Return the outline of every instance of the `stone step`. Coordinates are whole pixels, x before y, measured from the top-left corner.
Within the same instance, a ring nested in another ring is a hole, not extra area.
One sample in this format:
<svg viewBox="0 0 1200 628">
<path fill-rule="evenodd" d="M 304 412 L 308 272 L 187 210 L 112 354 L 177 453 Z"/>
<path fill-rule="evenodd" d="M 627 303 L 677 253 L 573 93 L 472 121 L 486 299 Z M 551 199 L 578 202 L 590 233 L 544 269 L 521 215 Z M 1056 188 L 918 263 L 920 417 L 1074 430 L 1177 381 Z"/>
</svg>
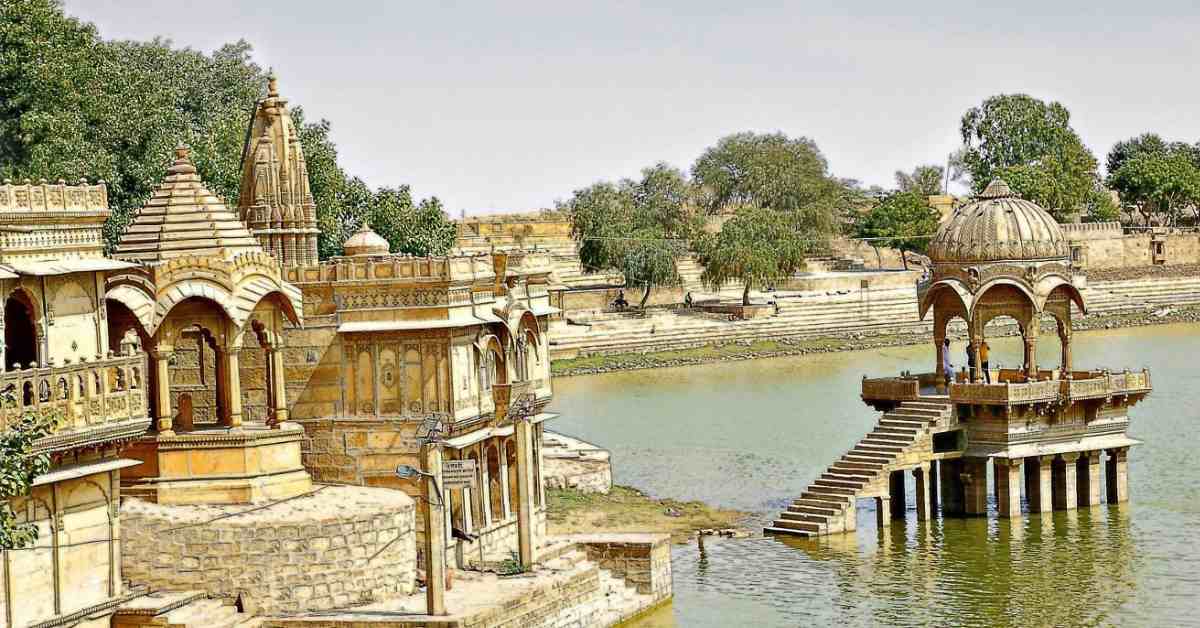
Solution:
<svg viewBox="0 0 1200 628">
<path fill-rule="evenodd" d="M 922 428 L 918 429 L 907 425 L 889 425 L 881 423 L 873 430 L 875 433 L 888 434 L 894 434 L 911 438 L 915 437 Z"/>
<path fill-rule="evenodd" d="M 819 494 L 826 494 L 843 496 L 848 498 L 852 496 L 857 492 L 857 488 L 851 488 L 835 485 L 825 484 L 826 480 L 819 479 L 807 488 L 809 491 Z"/>
<path fill-rule="evenodd" d="M 830 508 L 828 502 L 811 502 L 815 504 L 824 504 L 822 505 L 810 505 L 810 503 L 794 503 L 788 506 L 787 511 L 792 512 L 823 516 L 828 518 L 839 514 L 845 509 L 837 508 Z M 796 500 L 799 501 L 808 502 L 808 500 Z"/>
<path fill-rule="evenodd" d="M 883 431 L 879 428 L 875 428 L 868 436 L 866 440 L 873 440 L 878 442 L 895 443 L 893 444 L 906 445 L 911 444 L 915 439 L 916 433 L 898 433 L 887 431 Z"/>
<path fill-rule="evenodd" d="M 867 439 L 859 443 L 854 450 L 859 451 L 873 451 L 883 453 L 897 454 L 903 450 L 903 447 L 893 441 L 884 441 L 872 439 Z"/>
<path fill-rule="evenodd" d="M 785 519 L 776 519 L 771 526 L 779 528 L 808 532 L 818 534 L 823 531 L 823 525 L 819 523 L 804 521 L 796 521 Z"/>
<path fill-rule="evenodd" d="M 800 499 L 810 502 L 824 502 L 832 504 L 832 507 L 843 508 L 849 503 L 851 497 L 841 494 L 818 492 L 814 492 L 810 489 L 801 493 Z"/>
<path fill-rule="evenodd" d="M 878 474 L 871 471 L 865 471 L 849 469 L 831 468 L 827 469 L 820 477 L 824 479 L 861 482 L 863 483 L 868 482 Z"/>
<path fill-rule="evenodd" d="M 884 466 L 882 462 L 872 463 L 849 460 L 843 458 L 832 465 L 829 469 L 840 469 L 858 471 L 877 472 Z"/>
<path fill-rule="evenodd" d="M 928 422 L 923 419 L 903 417 L 897 417 L 889 415 L 885 415 L 880 420 L 878 425 L 883 426 L 905 428 L 912 428 L 914 431 L 923 429 L 927 426 Z"/>
<path fill-rule="evenodd" d="M 829 517 L 823 514 L 818 514 L 790 511 L 785 511 L 780 514 L 779 520 L 784 521 L 789 521 L 806 522 L 818 524 L 827 524 Z"/>
<path fill-rule="evenodd" d="M 866 479 L 847 479 L 835 476 L 831 477 L 830 474 L 823 474 L 812 486 L 843 488 L 850 489 L 855 492 L 869 481 Z"/>
<path fill-rule="evenodd" d="M 764 527 L 764 534 L 785 535 L 808 537 L 818 536 L 819 535 L 804 531 L 778 527 L 774 526 Z"/>
</svg>

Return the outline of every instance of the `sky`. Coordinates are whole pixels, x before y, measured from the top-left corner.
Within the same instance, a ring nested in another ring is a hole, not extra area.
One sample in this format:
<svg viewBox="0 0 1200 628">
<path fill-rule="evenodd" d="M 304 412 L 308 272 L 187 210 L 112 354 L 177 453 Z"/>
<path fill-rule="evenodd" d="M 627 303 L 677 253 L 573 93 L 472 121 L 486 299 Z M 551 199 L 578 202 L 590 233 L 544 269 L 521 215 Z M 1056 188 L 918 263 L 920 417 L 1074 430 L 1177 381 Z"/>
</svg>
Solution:
<svg viewBox="0 0 1200 628">
<path fill-rule="evenodd" d="M 835 176 L 891 187 L 895 170 L 942 163 L 961 144 L 957 125 L 964 112 L 994 94 L 1020 92 L 1064 103 L 1072 113 L 1072 124 L 1101 162 L 1114 142 L 1151 130 L 1171 140 L 1200 141 L 1200 75 L 1200 6 L 1185 0 L 1055 0 L 959 1 L 799 0 L 769 2 L 692 0 L 497 2 L 382 0 L 65 0 L 66 12 L 94 23 L 105 38 L 146 40 L 157 35 L 205 52 L 242 38 L 254 45 L 256 62 L 277 72 L 282 94 L 313 118 L 330 119 L 342 167 L 373 186 L 409 184 L 417 197 L 438 196 L 452 215 L 547 208 L 593 182 L 633 176 L 660 160 L 685 170 L 723 135 L 748 130 L 815 139 Z"/>
</svg>

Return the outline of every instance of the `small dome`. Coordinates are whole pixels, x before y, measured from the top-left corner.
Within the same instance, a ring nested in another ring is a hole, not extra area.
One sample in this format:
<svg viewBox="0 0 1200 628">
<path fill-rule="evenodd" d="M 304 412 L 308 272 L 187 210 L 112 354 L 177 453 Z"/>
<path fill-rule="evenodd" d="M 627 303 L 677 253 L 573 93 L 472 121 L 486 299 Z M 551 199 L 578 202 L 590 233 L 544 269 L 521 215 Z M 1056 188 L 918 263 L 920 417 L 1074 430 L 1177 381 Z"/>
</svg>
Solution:
<svg viewBox="0 0 1200 628">
<path fill-rule="evenodd" d="M 1068 258 L 1069 245 L 1057 221 L 1044 209 L 1035 203 L 1019 198 L 1003 180 L 995 179 L 971 203 L 956 210 L 947 222 L 940 226 L 930 245 L 928 253 L 932 262 L 1033 261 Z"/>
<path fill-rule="evenodd" d="M 389 243 L 371 229 L 368 223 L 364 221 L 360 229 L 347 240 L 344 245 L 344 255 L 349 256 L 378 255 L 387 255 L 391 249 Z"/>
</svg>

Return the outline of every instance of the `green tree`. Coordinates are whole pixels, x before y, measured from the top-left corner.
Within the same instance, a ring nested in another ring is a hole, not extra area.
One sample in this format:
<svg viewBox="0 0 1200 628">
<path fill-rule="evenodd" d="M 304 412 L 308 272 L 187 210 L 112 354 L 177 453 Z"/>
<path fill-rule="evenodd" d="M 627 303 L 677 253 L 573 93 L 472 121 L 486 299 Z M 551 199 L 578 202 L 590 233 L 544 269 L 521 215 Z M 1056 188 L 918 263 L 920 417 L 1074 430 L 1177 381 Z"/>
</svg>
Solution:
<svg viewBox="0 0 1200 628">
<path fill-rule="evenodd" d="M 893 192 L 885 197 L 858 222 L 856 236 L 867 239 L 880 259 L 879 247 L 887 247 L 900 250 L 905 270 L 908 270 L 906 251 L 924 253 L 932 234 L 937 230 L 940 214 L 928 204 L 927 195 L 920 189 Z"/>
<path fill-rule="evenodd" d="M 829 175 L 826 161 L 813 140 L 806 138 L 791 138 L 781 133 L 763 134 L 744 132 L 722 138 L 716 145 L 707 149 L 692 166 L 693 181 L 701 192 L 700 203 L 709 213 L 746 207 L 759 207 L 805 215 L 804 222 L 823 224 L 825 231 L 832 231 L 835 219 L 853 198 L 842 183 Z"/>
<path fill-rule="evenodd" d="M 444 256 L 454 245 L 456 238 L 456 229 L 443 210 L 440 201 L 435 197 L 425 199 L 414 205 L 409 187 L 404 185 L 397 188 L 380 188 L 371 198 L 367 220 L 376 232 L 389 242 L 391 252 L 420 256 Z"/>
<path fill-rule="evenodd" d="M 29 494 L 34 478 L 49 471 L 50 457 L 44 453 L 34 453 L 35 442 L 53 432 L 55 424 L 54 419 L 26 412 L 20 419 L 0 432 L 0 549 L 9 550 L 31 546 L 39 538 L 35 525 L 18 523 L 11 506 L 11 499 Z M 8 406 L 13 403 L 11 393 L 4 395 L 1 402 Z"/>
<path fill-rule="evenodd" d="M 1046 208 L 1060 221 L 1077 211 L 1091 212 L 1105 206 L 1106 196 L 1100 184 L 1096 160 L 1070 125 L 1070 113 L 1058 102 L 1047 103 L 1024 94 L 993 96 L 963 115 L 960 130 L 964 148 L 956 155 L 957 166 L 975 192 L 981 192 L 993 178 L 1003 178 L 1017 194 Z"/>
<path fill-rule="evenodd" d="M 783 280 L 805 267 L 805 258 L 816 252 L 825 250 L 828 244 L 824 233 L 811 231 L 799 214 L 762 207 L 750 206 L 739 209 L 735 216 L 725 223 L 719 233 L 701 238 L 697 245 L 700 261 L 704 268 L 701 280 L 716 291 L 730 281 L 740 281 L 743 285 L 742 304 L 750 306 L 750 291 L 754 288 L 765 288 Z"/>
<path fill-rule="evenodd" d="M 1200 169 L 1197 165 L 1196 152 L 1193 147 L 1182 143 L 1166 143 L 1154 136 L 1143 136 L 1127 143 L 1118 143 L 1112 151 L 1118 155 L 1110 154 L 1109 163 L 1117 166 L 1108 176 L 1108 184 L 1119 193 L 1122 203 L 1132 212 L 1136 211 L 1147 225 L 1154 218 L 1167 225 L 1176 225 L 1184 211 L 1192 210 L 1195 220 L 1200 221 Z"/>
<path fill-rule="evenodd" d="M 919 165 L 910 173 L 902 171 L 896 171 L 894 176 L 898 190 L 902 192 L 915 191 L 926 196 L 940 195 L 943 191 L 943 182 L 944 170 L 941 166 L 931 165 Z"/>
<path fill-rule="evenodd" d="M 680 171 L 666 164 L 660 163 L 643 170 L 641 180 L 624 180 L 618 183 L 601 182 L 575 192 L 569 202 L 559 204 L 571 216 L 573 235 L 579 242 L 581 263 L 590 270 L 610 270 L 622 273 L 627 286 L 642 286 L 643 292 L 639 307 L 644 308 L 651 290 L 656 286 L 679 285 L 676 259 L 687 252 L 687 243 L 694 233 L 699 232 L 699 219 L 688 209 L 692 194 L 690 186 Z"/>
</svg>

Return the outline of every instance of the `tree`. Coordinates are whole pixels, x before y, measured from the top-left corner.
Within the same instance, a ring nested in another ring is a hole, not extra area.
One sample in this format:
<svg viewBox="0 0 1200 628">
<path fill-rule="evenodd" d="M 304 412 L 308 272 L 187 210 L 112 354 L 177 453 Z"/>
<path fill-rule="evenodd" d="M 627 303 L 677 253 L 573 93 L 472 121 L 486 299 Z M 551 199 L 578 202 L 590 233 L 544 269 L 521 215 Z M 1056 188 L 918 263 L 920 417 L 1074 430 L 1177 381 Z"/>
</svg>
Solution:
<svg viewBox="0 0 1200 628">
<path fill-rule="evenodd" d="M 974 191 L 981 192 L 994 178 L 1003 178 L 1018 195 L 1043 206 L 1060 221 L 1077 211 L 1090 211 L 1105 204 L 1097 168 L 1097 161 L 1070 125 L 1070 113 L 1061 103 L 1047 103 L 1024 94 L 993 96 L 963 115 L 960 129 L 964 149 L 956 155 L 957 165 Z"/>
<path fill-rule="evenodd" d="M 892 193 L 885 197 L 867 214 L 858 222 L 856 236 L 867 239 L 879 257 L 879 247 L 884 246 L 900 250 L 905 270 L 908 270 L 907 257 L 903 254 L 908 251 L 924 253 L 933 233 L 937 230 L 940 214 L 928 204 L 927 196 L 922 190 L 911 189 Z"/>
<path fill-rule="evenodd" d="M 456 228 L 443 211 L 440 201 L 435 197 L 423 200 L 414 206 L 410 190 L 406 184 L 395 188 L 380 188 L 372 197 L 367 219 L 374 230 L 389 242 L 391 252 L 420 256 L 444 256 L 454 245 L 456 238 Z"/>
<path fill-rule="evenodd" d="M 1109 184 L 1119 193 L 1122 203 L 1140 214 L 1145 224 L 1150 224 L 1152 218 L 1157 217 L 1162 224 L 1173 225 L 1177 223 L 1182 212 L 1189 209 L 1195 213 L 1195 218 L 1200 222 L 1200 169 L 1197 165 L 1193 149 L 1185 144 L 1154 145 L 1149 150 L 1135 151 L 1117 160 L 1119 165 L 1108 177 Z"/>
<path fill-rule="evenodd" d="M 581 263 L 590 270 L 610 270 L 622 273 L 627 286 L 643 286 L 643 292 L 639 307 L 644 308 L 653 286 L 679 285 L 676 259 L 687 251 L 687 241 L 700 230 L 699 219 L 688 208 L 693 191 L 680 171 L 662 162 L 644 170 L 640 181 L 624 180 L 617 183 L 601 182 L 575 192 L 571 200 L 559 206 L 571 215 L 573 236 L 579 241 Z"/>
<path fill-rule="evenodd" d="M 692 166 L 692 178 L 701 191 L 700 203 L 709 213 L 745 207 L 759 207 L 782 211 L 810 214 L 806 220 L 823 222 L 831 232 L 834 219 L 847 200 L 846 186 L 829 175 L 826 161 L 813 140 L 804 137 L 793 139 L 781 133 L 765 134 L 744 132 L 722 138 L 716 145 L 707 149 Z"/>
<path fill-rule="evenodd" d="M 734 217 L 726 222 L 719 233 L 701 238 L 698 243 L 699 258 L 705 269 L 700 279 L 716 291 L 730 280 L 743 282 L 742 305 L 750 305 L 750 292 L 752 288 L 763 288 L 785 279 L 805 267 L 805 258 L 815 252 L 824 250 L 827 245 L 825 238 L 807 228 L 798 214 L 762 207 L 751 206 L 740 209 Z"/>
<path fill-rule="evenodd" d="M 911 174 L 903 171 L 896 171 L 894 176 L 898 190 L 902 192 L 915 191 L 926 196 L 942 195 L 944 170 L 941 166 L 931 165 L 920 165 L 915 168 Z"/>
<path fill-rule="evenodd" d="M 11 506 L 11 499 L 29 494 L 34 478 L 49 471 L 50 461 L 47 454 L 34 452 L 35 442 L 52 432 L 56 424 L 54 418 L 26 412 L 22 417 L 0 433 L 0 549 L 7 550 L 23 548 L 33 544 L 38 539 L 38 531 L 35 525 L 18 523 Z M 13 401 L 10 392 L 1 397 L 4 405 L 11 405 Z"/>
</svg>

